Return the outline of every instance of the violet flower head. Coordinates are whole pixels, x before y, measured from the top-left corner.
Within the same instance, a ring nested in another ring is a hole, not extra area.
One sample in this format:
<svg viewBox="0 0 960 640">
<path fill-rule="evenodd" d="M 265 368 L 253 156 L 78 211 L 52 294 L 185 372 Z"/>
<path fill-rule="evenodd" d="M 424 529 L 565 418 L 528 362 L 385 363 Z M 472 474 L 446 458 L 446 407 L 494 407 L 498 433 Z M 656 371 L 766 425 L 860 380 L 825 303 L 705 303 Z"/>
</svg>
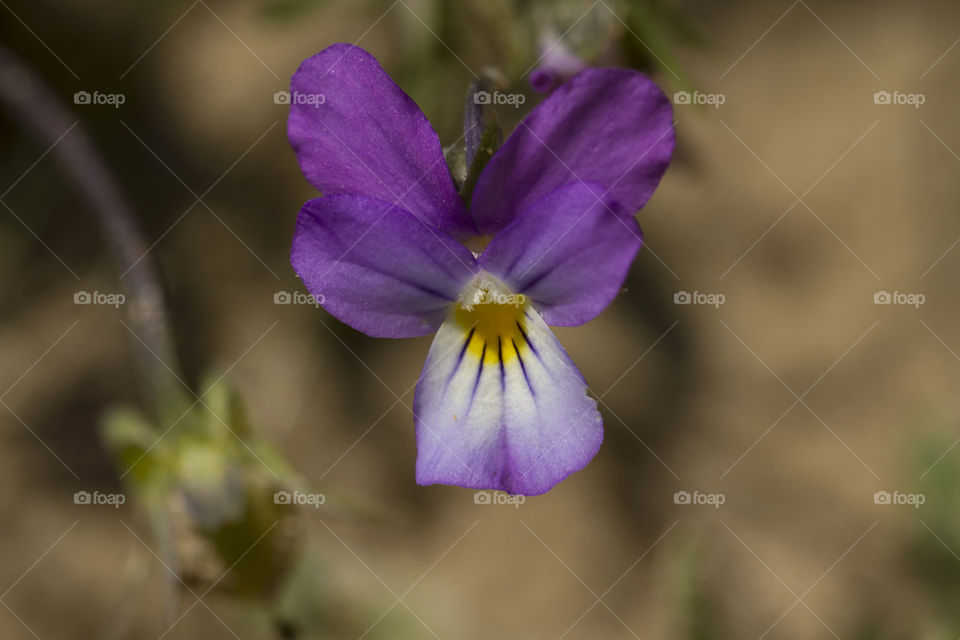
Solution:
<svg viewBox="0 0 960 640">
<path fill-rule="evenodd" d="M 549 34 L 545 34 L 540 40 L 541 57 L 537 67 L 530 73 L 529 82 L 532 89 L 540 93 L 549 93 L 568 80 L 588 67 L 587 63 L 564 44 L 561 38 L 556 38 Z"/>
<path fill-rule="evenodd" d="M 547 325 L 572 326 L 590 321 L 614 299 L 642 242 L 633 214 L 648 201 L 669 163 L 674 145 L 671 104 L 655 84 L 640 73 L 623 69 L 588 69 L 560 87 L 530 113 L 491 158 L 476 183 L 469 207 L 461 200 L 445 162 L 439 138 L 417 105 L 392 81 L 372 55 L 355 45 L 335 44 L 303 62 L 292 78 L 291 94 L 323 94 L 323 101 L 292 101 L 287 133 L 306 178 L 325 195 L 307 202 L 298 215 L 291 259 L 296 272 L 332 315 L 368 336 L 398 338 L 436 334 L 416 388 L 413 407 L 417 442 L 416 481 L 422 485 L 440 483 L 529 495 L 542 494 L 593 459 L 602 442 L 602 419 L 583 378 Z"/>
</svg>

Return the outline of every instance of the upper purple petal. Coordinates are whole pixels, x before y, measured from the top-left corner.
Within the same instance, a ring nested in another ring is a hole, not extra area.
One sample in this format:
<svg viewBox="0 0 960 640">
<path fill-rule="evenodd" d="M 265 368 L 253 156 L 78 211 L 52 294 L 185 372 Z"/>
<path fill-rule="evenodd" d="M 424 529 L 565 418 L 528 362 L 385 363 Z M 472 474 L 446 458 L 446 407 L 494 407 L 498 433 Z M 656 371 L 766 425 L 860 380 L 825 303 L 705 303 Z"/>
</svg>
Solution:
<svg viewBox="0 0 960 640">
<path fill-rule="evenodd" d="M 393 82 L 373 56 L 361 48 L 346 44 L 335 44 L 305 60 L 294 74 L 291 83 L 288 135 L 305 176 L 318 189 L 327 195 L 352 193 L 369 196 L 397 204 L 447 234 L 459 239 L 478 235 L 457 193 L 445 161 L 438 136 L 415 102 Z"/>
<path fill-rule="evenodd" d="M 598 183 L 630 213 L 640 209 L 651 196 L 669 163 L 674 146 L 671 102 L 647 76 L 628 69 L 598 68 L 583 71 L 558 88 L 523 120 L 493 157 L 478 180 L 472 201 L 471 212 L 476 226 L 482 235 L 493 235 L 508 224 L 519 211 L 564 184 L 573 181 Z"/>
<path fill-rule="evenodd" d="M 527 296 L 549 325 L 572 326 L 585 323 L 601 312 L 618 293 L 634 258 L 642 243 L 641 232 L 632 215 L 624 210 L 597 184 L 574 182 L 563 186 L 525 208 L 505 229 L 495 236 L 479 259 L 480 266 L 499 278 L 515 292 Z"/>
<path fill-rule="evenodd" d="M 474 256 L 459 243 L 415 218 L 412 214 L 388 202 L 364 196 L 345 194 L 309 200 L 298 216 L 291 258 L 294 269 L 310 291 L 331 314 L 358 330 L 375 337 L 410 337 L 426 335 L 436 330 L 448 315 L 450 305 L 477 270 Z"/>
</svg>

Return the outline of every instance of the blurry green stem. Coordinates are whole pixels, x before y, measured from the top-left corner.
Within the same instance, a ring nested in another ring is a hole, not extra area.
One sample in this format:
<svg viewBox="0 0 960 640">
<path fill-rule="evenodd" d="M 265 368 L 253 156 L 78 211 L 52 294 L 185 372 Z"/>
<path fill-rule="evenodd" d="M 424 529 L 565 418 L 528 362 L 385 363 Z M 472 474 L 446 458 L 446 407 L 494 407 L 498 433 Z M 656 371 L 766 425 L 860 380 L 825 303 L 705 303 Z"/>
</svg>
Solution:
<svg viewBox="0 0 960 640">
<path fill-rule="evenodd" d="M 163 403 L 179 395 L 179 388 L 168 366 L 175 372 L 178 368 L 161 287 L 151 262 L 146 256 L 148 250 L 131 209 L 82 126 L 64 106 L 43 80 L 12 52 L 0 43 L 0 101 L 16 120 L 54 151 L 77 188 L 89 203 L 104 232 L 123 281 L 130 327 L 146 348 L 138 348 L 140 363 L 148 382 L 150 400 L 156 404 L 155 409 L 161 412 Z"/>
</svg>

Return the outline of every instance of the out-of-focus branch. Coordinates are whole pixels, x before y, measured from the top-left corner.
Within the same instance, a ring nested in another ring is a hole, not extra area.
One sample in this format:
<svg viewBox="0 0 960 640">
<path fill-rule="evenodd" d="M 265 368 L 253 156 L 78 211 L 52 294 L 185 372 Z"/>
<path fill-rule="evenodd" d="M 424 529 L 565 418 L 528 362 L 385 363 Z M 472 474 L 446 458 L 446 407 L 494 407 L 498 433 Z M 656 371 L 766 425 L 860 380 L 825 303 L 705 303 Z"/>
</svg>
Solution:
<svg viewBox="0 0 960 640">
<path fill-rule="evenodd" d="M 15 119 L 36 136 L 44 145 L 51 146 L 66 172 L 89 204 L 104 231 L 118 269 L 125 274 L 123 281 L 128 302 L 126 306 L 132 329 L 153 354 L 146 352 L 142 345 L 136 345 L 149 386 L 151 400 L 158 404 L 176 392 L 176 383 L 162 362 L 174 369 L 178 368 L 161 287 L 151 261 L 146 256 L 147 248 L 132 211 L 84 129 L 41 78 L 12 52 L 0 43 L 0 101 Z"/>
</svg>

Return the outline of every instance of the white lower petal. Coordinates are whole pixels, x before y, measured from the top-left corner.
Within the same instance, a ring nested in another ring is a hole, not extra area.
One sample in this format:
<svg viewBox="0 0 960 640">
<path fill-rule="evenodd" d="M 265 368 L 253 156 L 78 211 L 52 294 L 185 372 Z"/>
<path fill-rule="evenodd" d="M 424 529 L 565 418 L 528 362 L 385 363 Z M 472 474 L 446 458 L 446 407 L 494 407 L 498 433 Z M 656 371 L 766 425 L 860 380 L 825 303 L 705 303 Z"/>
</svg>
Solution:
<svg viewBox="0 0 960 640">
<path fill-rule="evenodd" d="M 417 481 L 421 484 L 445 483 L 474 488 L 496 489 L 528 495 L 543 493 L 569 475 L 585 466 L 598 450 L 602 439 L 602 421 L 595 401 L 587 395 L 585 381 L 543 319 L 529 306 L 486 305 L 467 312 L 460 310 L 442 325 L 433 343 L 417 388 L 414 403 L 418 444 Z"/>
</svg>

